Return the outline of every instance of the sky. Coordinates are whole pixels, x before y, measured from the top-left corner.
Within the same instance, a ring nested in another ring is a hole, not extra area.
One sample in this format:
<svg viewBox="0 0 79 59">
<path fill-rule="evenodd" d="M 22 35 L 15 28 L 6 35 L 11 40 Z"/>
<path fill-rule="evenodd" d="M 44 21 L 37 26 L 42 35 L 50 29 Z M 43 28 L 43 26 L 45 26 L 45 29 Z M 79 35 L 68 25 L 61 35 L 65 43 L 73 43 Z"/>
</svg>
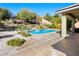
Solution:
<svg viewBox="0 0 79 59">
<path fill-rule="evenodd" d="M 0 3 L 0 8 L 6 8 L 10 10 L 13 14 L 14 15 L 16 15 L 21 9 L 25 8 L 31 11 L 36 13 L 37 15 L 42 16 L 46 14 L 47 13 L 51 14 L 49 15 L 53 15 L 57 12 L 56 11 L 60 9 L 74 4 L 75 3 Z"/>
</svg>

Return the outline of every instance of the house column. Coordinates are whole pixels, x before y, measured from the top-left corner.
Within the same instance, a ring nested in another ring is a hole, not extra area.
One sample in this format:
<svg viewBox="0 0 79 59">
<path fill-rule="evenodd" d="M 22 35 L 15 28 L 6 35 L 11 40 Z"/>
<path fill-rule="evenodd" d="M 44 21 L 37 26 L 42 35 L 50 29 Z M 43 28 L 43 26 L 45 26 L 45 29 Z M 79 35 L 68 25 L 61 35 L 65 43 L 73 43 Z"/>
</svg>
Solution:
<svg viewBox="0 0 79 59">
<path fill-rule="evenodd" d="M 62 14 L 61 17 L 62 21 L 61 22 L 61 36 L 63 40 L 67 35 L 67 25 L 66 21 L 67 23 L 67 18 L 65 14 Z"/>
</svg>

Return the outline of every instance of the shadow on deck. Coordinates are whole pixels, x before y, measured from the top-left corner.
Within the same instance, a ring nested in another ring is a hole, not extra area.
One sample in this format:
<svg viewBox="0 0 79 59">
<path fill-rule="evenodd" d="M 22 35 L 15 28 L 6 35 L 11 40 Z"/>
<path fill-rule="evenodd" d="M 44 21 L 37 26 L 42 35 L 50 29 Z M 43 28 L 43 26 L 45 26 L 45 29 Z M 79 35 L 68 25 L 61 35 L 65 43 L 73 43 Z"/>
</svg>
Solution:
<svg viewBox="0 0 79 59">
<path fill-rule="evenodd" d="M 2 38 L 6 38 L 14 36 L 15 35 L 3 35 L 5 36 L 0 36 L 0 40 Z"/>
<path fill-rule="evenodd" d="M 79 56 L 79 33 L 73 33 L 75 34 L 71 34 L 73 35 L 69 37 L 65 39 L 64 39 L 57 43 L 51 46 L 54 48 L 64 53 L 66 53 L 67 56 Z"/>
</svg>

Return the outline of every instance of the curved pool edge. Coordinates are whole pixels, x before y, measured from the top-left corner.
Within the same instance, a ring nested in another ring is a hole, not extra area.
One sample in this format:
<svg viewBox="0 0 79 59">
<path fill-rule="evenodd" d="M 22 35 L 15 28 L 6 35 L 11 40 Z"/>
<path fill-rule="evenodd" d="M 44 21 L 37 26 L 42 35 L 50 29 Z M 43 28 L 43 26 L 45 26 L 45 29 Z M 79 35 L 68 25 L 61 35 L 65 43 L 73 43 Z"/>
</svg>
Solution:
<svg viewBox="0 0 79 59">
<path fill-rule="evenodd" d="M 33 35 L 43 35 L 55 33 L 59 32 L 60 30 L 58 32 L 58 30 L 55 32 L 46 33 L 40 34 L 30 34 Z M 52 29 L 51 28 L 51 30 L 52 30 Z"/>
</svg>

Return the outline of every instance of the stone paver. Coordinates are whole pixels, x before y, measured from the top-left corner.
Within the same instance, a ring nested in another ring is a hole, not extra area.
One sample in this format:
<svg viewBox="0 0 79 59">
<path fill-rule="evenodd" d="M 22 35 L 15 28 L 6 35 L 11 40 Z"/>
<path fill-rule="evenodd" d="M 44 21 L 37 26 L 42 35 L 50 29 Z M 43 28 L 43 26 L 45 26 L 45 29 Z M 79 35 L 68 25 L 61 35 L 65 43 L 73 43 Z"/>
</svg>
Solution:
<svg viewBox="0 0 79 59">
<path fill-rule="evenodd" d="M 59 55 L 59 56 L 64 56 L 65 54 L 53 48 L 53 47 L 51 47 L 52 44 L 54 44 L 60 41 L 61 39 L 59 39 L 60 37 L 59 34 L 55 34 L 53 35 L 54 37 L 53 38 L 51 38 L 51 35 L 49 35 L 49 37 L 47 35 L 46 36 L 44 35 L 44 36 L 35 36 L 35 37 L 34 36 L 30 38 L 31 40 L 26 41 L 26 43 L 22 46 L 17 49 L 15 52 L 9 55 L 19 56 L 20 55 L 20 56 L 58 56 Z M 54 36 L 57 35 L 57 37 Z M 38 43 L 40 43 L 39 45 Z M 42 39 L 40 40 L 40 39 Z M 39 39 L 38 38 L 39 38 Z M 58 40 L 59 39 L 59 40 Z M 41 42 L 41 43 L 40 42 Z"/>
<path fill-rule="evenodd" d="M 9 40 L 17 37 L 16 34 L 16 32 L 12 31 L 13 32 L 9 31 L 11 32 L 6 31 L 8 32 L 0 32 L 0 37 L 3 36 L 10 35 L 14 35 L 10 37 L 0 38 L 0 55 L 4 56 L 2 55 L 8 55 L 8 53 L 9 53 L 16 48 L 18 47 L 15 47 L 7 46 L 7 41 Z M 20 34 L 19 37 L 21 37 Z M 2 35 L 1 36 L 1 34 L 2 34 Z"/>
<path fill-rule="evenodd" d="M 11 51 L 14 49 L 15 49 L 15 47 L 7 46 L 7 43 L 5 43 L 9 40 L 11 40 L 9 39 L 13 37 L 9 37 L 7 38 L 0 38 L 0 55 L 6 55 Z M 0 35 L 1 36 L 8 35 L 14 35 L 14 32 L 13 34 L 8 32 L 2 32 L 0 34 L 2 33 L 2 35 Z"/>
<path fill-rule="evenodd" d="M 16 32 L 14 33 L 14 32 L 12 32 L 10 33 L 10 32 L 4 32 L 4 34 L 3 35 L 7 35 L 8 33 L 10 35 L 14 34 L 14 36 L 11 37 L 8 37 L 8 38 L 3 38 L 0 40 L 1 43 L 0 43 L 0 55 L 24 55 L 24 56 L 27 56 L 28 55 L 30 56 L 31 55 L 37 56 L 38 54 L 39 56 L 43 56 L 44 55 L 44 56 L 54 55 L 55 54 L 55 55 L 65 55 L 64 53 L 60 52 L 52 48 L 51 45 L 52 45 L 58 42 L 61 40 L 60 35 L 58 33 L 50 33 L 50 34 L 45 34 L 45 35 L 33 35 L 33 36 L 26 38 L 19 35 L 16 35 Z M 16 37 L 24 38 L 27 41 L 22 46 L 19 47 L 11 47 L 6 45 L 6 41 L 13 38 L 16 38 Z M 14 49 L 15 49 L 15 50 Z M 14 51 L 13 51 L 14 50 Z"/>
<path fill-rule="evenodd" d="M 37 36 L 33 36 L 29 38 L 30 39 L 26 41 L 23 46 L 20 47 L 16 50 L 20 50 L 28 47 L 33 45 L 44 44 L 52 45 L 60 41 L 61 39 L 59 34 L 58 33 L 52 34 L 53 33 L 46 35 L 42 35 L 38 36 L 37 34 Z"/>
<path fill-rule="evenodd" d="M 42 44 L 38 45 L 33 47 L 27 48 L 23 50 L 18 51 L 13 54 L 10 55 L 13 56 L 11 55 L 16 56 L 65 56 L 65 54 L 52 48 L 50 45 Z"/>
</svg>

